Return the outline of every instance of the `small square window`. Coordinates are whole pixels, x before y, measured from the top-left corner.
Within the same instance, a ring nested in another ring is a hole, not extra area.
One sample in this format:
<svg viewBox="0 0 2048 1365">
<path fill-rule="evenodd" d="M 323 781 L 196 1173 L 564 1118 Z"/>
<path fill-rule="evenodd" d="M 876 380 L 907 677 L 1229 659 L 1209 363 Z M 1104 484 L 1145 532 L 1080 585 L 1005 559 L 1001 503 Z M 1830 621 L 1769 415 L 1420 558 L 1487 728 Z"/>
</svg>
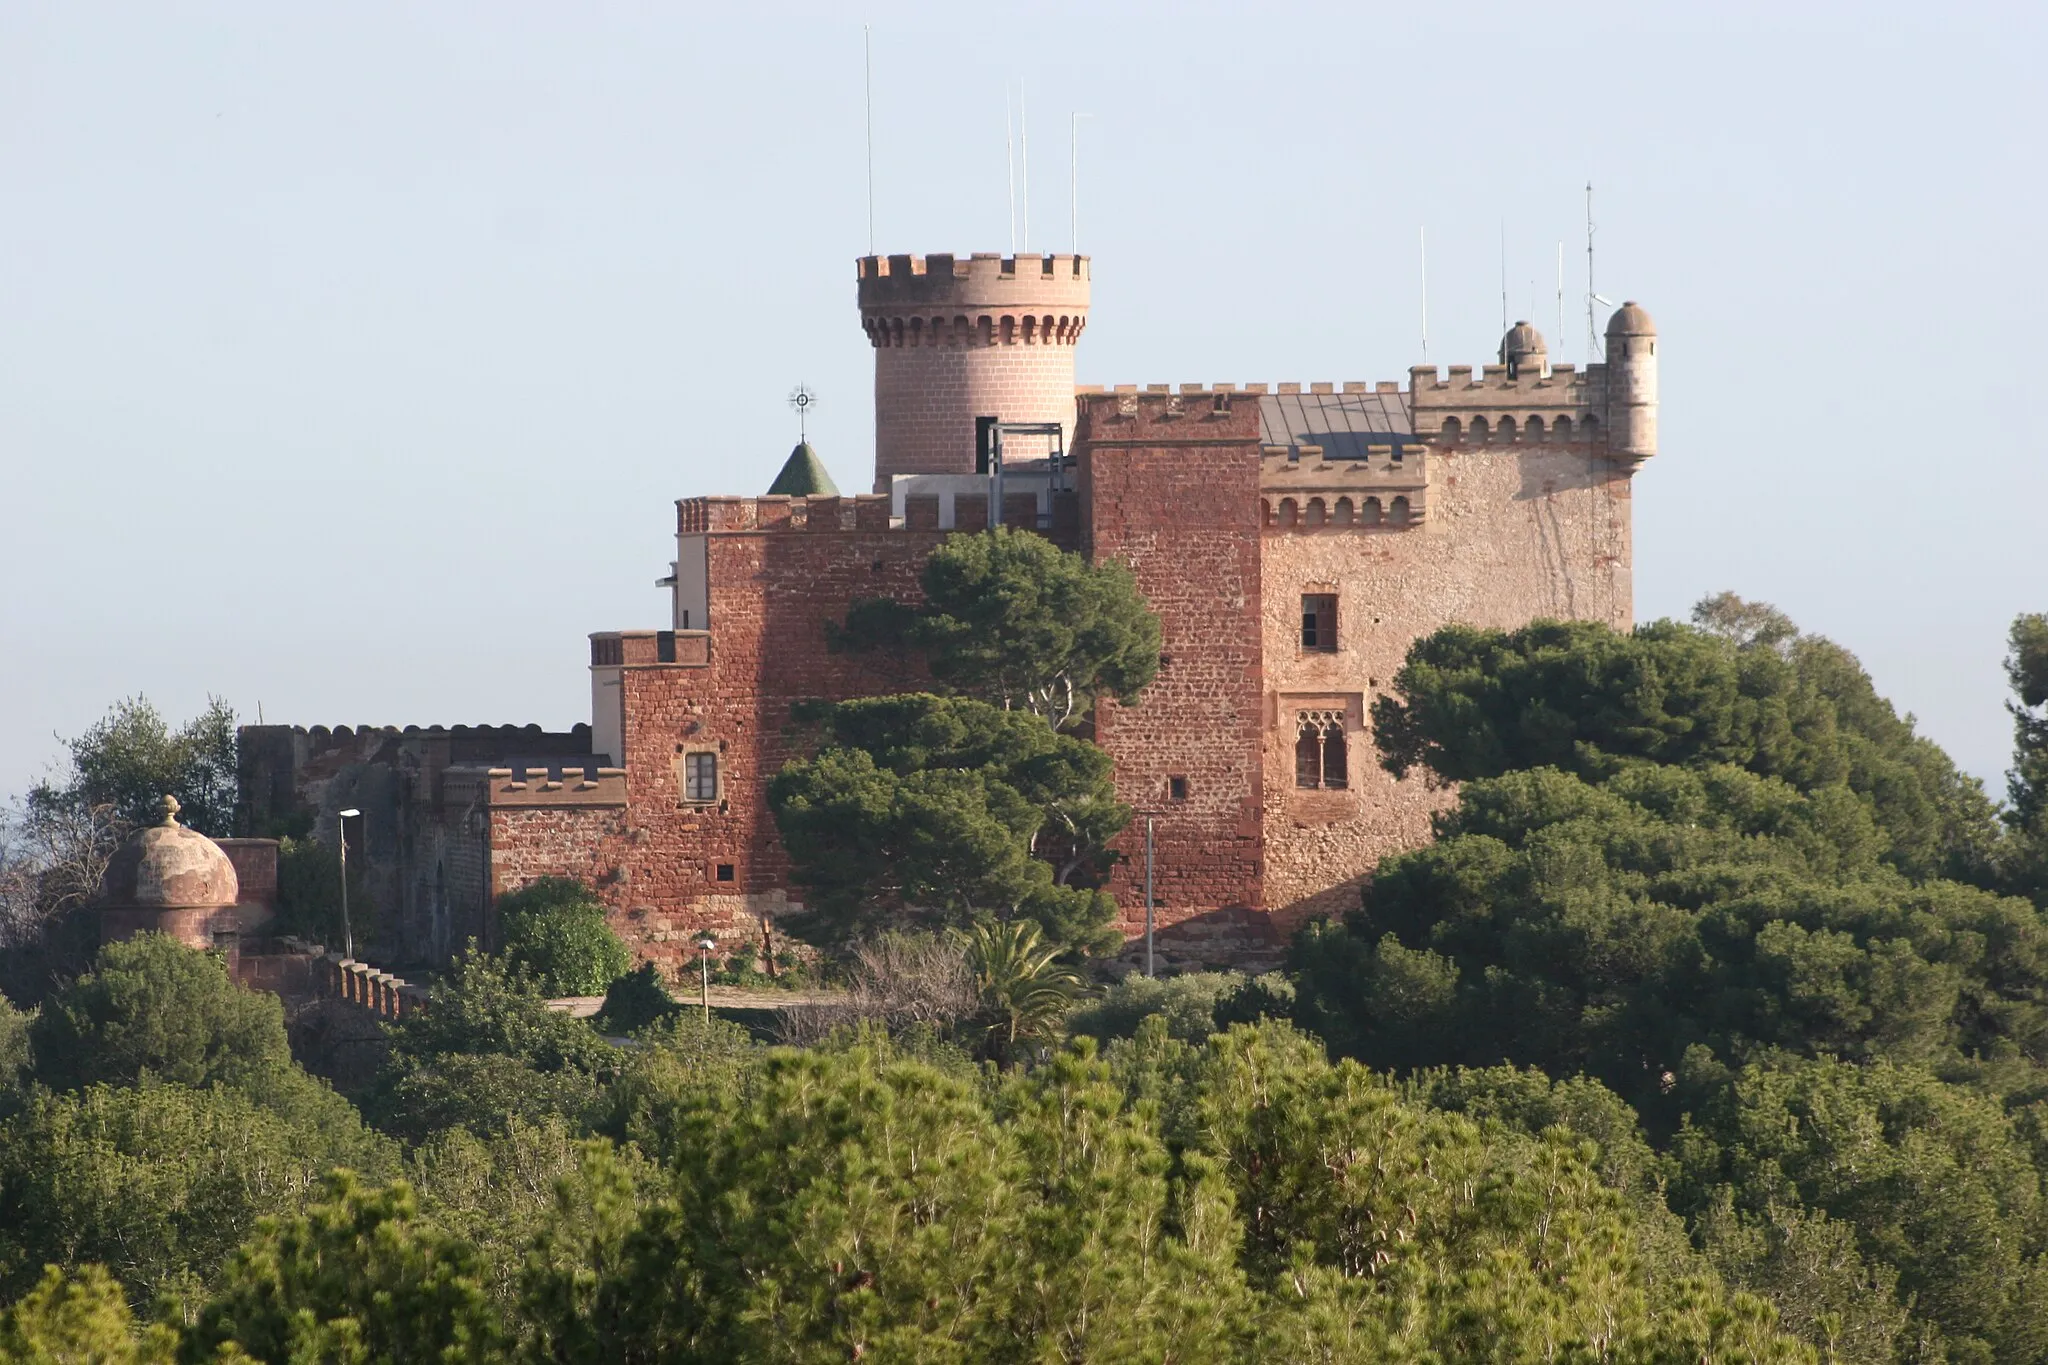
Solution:
<svg viewBox="0 0 2048 1365">
<path fill-rule="evenodd" d="M 720 863 L 715 866 L 715 878 L 717 882 L 728 883 L 735 881 L 735 865 L 727 863 Z"/>
<path fill-rule="evenodd" d="M 1303 594 L 1301 600 L 1302 617 L 1301 646 L 1304 650 L 1320 652 L 1334 652 L 1337 648 L 1337 596 L 1333 594 Z"/>
<path fill-rule="evenodd" d="M 1188 779 L 1182 775 L 1169 776 L 1168 786 L 1169 790 L 1169 799 L 1176 801 L 1185 801 L 1188 797 Z"/>
<path fill-rule="evenodd" d="M 684 800 L 693 803 L 709 803 L 717 800 L 718 790 L 717 755 L 709 752 L 694 752 L 684 755 Z"/>
</svg>

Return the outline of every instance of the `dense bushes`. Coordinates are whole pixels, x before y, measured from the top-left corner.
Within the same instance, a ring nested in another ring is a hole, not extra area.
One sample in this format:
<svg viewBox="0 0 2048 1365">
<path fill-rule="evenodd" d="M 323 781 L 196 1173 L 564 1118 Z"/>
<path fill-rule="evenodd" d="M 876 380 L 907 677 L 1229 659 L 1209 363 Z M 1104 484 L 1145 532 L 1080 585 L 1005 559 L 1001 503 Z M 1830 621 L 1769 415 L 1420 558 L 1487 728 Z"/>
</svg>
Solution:
<svg viewBox="0 0 2048 1365">
<path fill-rule="evenodd" d="M 570 878 L 544 877 L 499 898 L 498 908 L 503 955 L 513 966 L 530 974 L 545 993 L 553 996 L 598 995 L 633 965 L 632 953 L 609 925 L 605 906 L 582 883 Z"/>
<path fill-rule="evenodd" d="M 2048 922 L 2034 903 L 1996 893 L 2020 865 L 1980 791 L 1879 699 L 1852 657 L 1765 609 L 1724 597 L 1701 605 L 1698 628 L 1661 623 L 1623 637 L 1595 625 L 1538 623 L 1515 633 L 1451 628 L 1419 642 L 1374 717 L 1389 767 L 1462 783 L 1432 845 L 1385 860 L 1344 922 L 1310 927 L 1295 944 L 1296 1017 L 1346 1056 L 1405 1071 L 1418 1098 L 1532 1131 L 1551 1123 L 1600 1141 L 1603 1176 L 1633 1199 L 1645 1228 L 1661 1205 L 1683 1218 L 1691 1242 L 1730 1282 L 1768 1296 L 1791 1329 L 1845 1362 L 2025 1361 L 2048 1352 L 2048 1223 L 2042 1193 L 2048 1170 Z M 2022 694 L 2022 756 L 2033 717 Z"/>
</svg>

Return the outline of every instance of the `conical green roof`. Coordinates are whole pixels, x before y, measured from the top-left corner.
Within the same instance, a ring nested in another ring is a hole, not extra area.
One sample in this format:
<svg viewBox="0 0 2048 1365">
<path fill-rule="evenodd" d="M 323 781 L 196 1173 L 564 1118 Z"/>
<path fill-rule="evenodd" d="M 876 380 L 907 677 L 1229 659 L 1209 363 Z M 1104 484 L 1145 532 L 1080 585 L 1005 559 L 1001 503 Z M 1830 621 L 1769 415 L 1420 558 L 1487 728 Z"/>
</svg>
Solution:
<svg viewBox="0 0 2048 1365">
<path fill-rule="evenodd" d="M 769 495 L 806 496 L 838 496 L 839 490 L 812 446 L 806 441 L 797 445 L 767 491 Z"/>
</svg>

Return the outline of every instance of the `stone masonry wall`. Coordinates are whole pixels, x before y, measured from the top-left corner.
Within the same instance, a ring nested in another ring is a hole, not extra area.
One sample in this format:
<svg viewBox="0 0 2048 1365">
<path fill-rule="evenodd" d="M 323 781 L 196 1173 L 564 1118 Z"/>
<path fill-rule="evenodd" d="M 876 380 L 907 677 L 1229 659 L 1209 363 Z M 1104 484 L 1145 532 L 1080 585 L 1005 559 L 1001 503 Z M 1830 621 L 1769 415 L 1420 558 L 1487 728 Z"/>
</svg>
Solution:
<svg viewBox="0 0 2048 1365">
<path fill-rule="evenodd" d="M 1539 617 L 1592 618 L 1626 630 L 1632 623 L 1630 483 L 1625 470 L 1589 444 L 1507 444 L 1444 443 L 1429 452 L 1429 519 L 1415 527 L 1267 528 L 1263 538 L 1267 896 L 1283 931 L 1310 913 L 1339 913 L 1356 904 L 1356 886 L 1382 856 L 1428 842 L 1432 814 L 1452 802 L 1452 792 L 1430 788 L 1419 771 L 1398 782 L 1380 766 L 1369 738 L 1371 698 L 1389 689 L 1412 640 L 1450 622 L 1511 629 Z M 1341 792 L 1297 788 L 1294 747 L 1299 710 L 1335 708 L 1347 713 L 1349 787 Z M 1338 595 L 1338 650 L 1333 654 L 1305 651 L 1301 643 L 1302 596 L 1313 591 Z"/>
<path fill-rule="evenodd" d="M 858 598 L 885 594 L 913 600 L 924 560 L 948 532 L 889 529 L 886 498 L 726 500 L 708 516 L 701 504 L 680 509 L 685 525 L 706 525 L 711 631 L 676 635 L 679 659 L 699 640 L 702 663 L 659 663 L 656 638 L 644 634 L 622 638 L 627 809 L 625 826 L 603 838 L 595 864 L 599 889 L 618 909 L 617 926 L 642 954 L 676 966 L 699 931 L 710 930 L 725 942 L 758 940 L 760 918 L 790 907 L 789 865 L 765 797 L 768 783 L 786 762 L 809 751 L 812 734 L 791 722 L 793 703 L 812 698 L 834 699 L 915 688 L 921 680 L 894 661 L 827 651 L 824 628 Z M 685 803 L 680 760 L 692 750 L 718 755 L 718 801 Z"/>
<path fill-rule="evenodd" d="M 1072 434 L 1075 357 L 1073 345 L 1052 340 L 1030 344 L 982 345 L 970 338 L 946 344 L 880 348 L 875 354 L 876 489 L 886 489 L 888 477 L 898 474 L 970 474 L 974 472 L 976 415 L 991 415 L 1013 422 L 1059 422 Z M 1006 452 L 1011 459 L 1043 458 L 1048 445 L 1045 441 L 1013 437 Z"/>
<path fill-rule="evenodd" d="M 1163 625 L 1161 674 L 1135 705 L 1100 704 L 1095 737 L 1115 757 L 1118 794 L 1142 813 L 1117 844 L 1126 857 L 1111 881 L 1129 933 L 1143 928 L 1143 811 L 1155 813 L 1157 923 L 1179 924 L 1263 904 L 1260 612 L 1261 601 L 1258 520 L 1259 424 L 1257 402 L 1155 392 L 1082 395 L 1077 432 L 1084 550 L 1094 562 L 1116 559 L 1128 564 Z M 1174 796 L 1174 778 L 1184 781 L 1183 796 Z"/>
</svg>

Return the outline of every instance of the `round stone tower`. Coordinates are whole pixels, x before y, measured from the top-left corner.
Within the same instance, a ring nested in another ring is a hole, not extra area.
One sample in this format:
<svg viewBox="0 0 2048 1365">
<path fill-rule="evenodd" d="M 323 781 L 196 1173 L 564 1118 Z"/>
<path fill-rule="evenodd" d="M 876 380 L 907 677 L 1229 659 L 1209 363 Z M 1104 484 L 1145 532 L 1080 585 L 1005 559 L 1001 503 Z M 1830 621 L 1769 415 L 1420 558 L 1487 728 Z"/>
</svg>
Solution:
<svg viewBox="0 0 2048 1365">
<path fill-rule="evenodd" d="M 858 260 L 858 299 L 864 327 L 875 350 L 876 489 L 884 492 L 897 474 L 974 474 L 977 416 L 994 416 L 1005 422 L 1060 423 L 1070 439 L 1075 415 L 1074 347 L 1086 323 L 1089 304 L 1090 258 L 1070 255 L 1001 255 L 977 253 L 962 261 L 952 255 L 864 257 Z"/>
<path fill-rule="evenodd" d="M 1630 300 L 1614 313 L 1606 328 L 1606 358 L 1609 454 L 1636 464 L 1656 454 L 1658 389 L 1655 326 L 1645 309 Z"/>
</svg>

